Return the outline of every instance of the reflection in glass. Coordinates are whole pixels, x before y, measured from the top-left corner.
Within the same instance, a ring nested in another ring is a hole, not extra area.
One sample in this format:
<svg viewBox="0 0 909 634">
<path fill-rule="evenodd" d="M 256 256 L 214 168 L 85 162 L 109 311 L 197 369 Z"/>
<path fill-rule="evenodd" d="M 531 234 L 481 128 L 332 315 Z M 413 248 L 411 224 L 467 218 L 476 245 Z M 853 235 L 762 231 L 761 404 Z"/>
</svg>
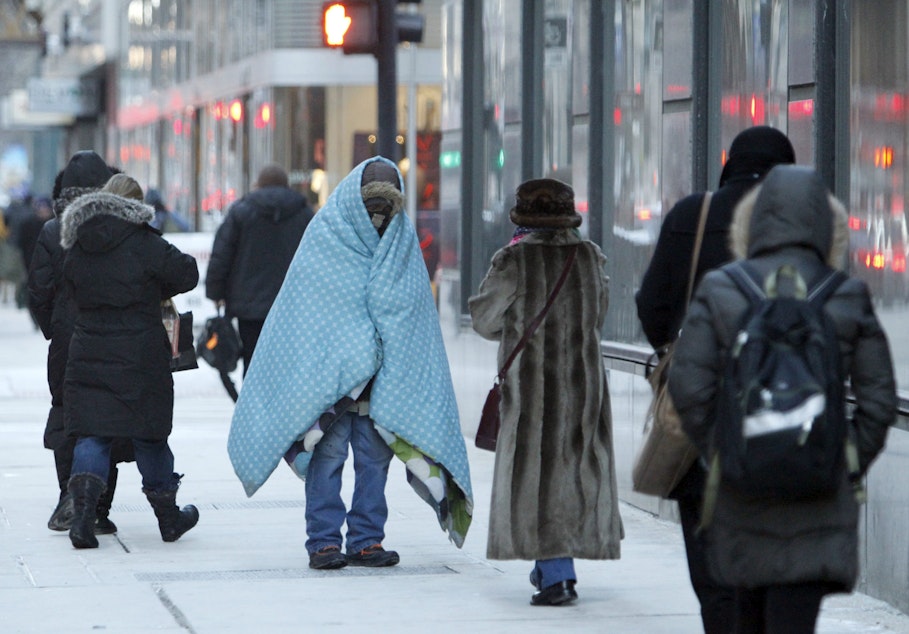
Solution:
<svg viewBox="0 0 909 634">
<path fill-rule="evenodd" d="M 851 173 L 849 211 L 851 273 L 866 281 L 873 295 L 880 319 L 890 340 L 899 388 L 909 390 L 909 349 L 905 324 L 909 297 L 909 275 L 907 271 L 906 162 L 907 143 L 906 118 L 909 112 L 907 39 L 907 3 L 903 0 L 876 0 L 853 3 L 851 63 Z"/>
</svg>

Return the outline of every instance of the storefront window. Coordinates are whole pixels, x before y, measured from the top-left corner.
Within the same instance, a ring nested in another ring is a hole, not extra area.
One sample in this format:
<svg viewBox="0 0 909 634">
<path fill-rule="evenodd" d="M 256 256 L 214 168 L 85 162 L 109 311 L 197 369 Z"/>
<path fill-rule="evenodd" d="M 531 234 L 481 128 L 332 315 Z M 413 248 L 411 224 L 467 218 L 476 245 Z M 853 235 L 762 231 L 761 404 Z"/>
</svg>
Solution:
<svg viewBox="0 0 909 634">
<path fill-rule="evenodd" d="M 906 158 L 909 147 L 906 131 L 906 116 L 909 111 L 907 39 L 907 3 L 903 0 L 854 1 L 852 13 L 851 82 L 851 175 L 849 208 L 850 220 L 851 273 L 868 283 L 878 310 L 878 315 L 890 339 L 899 388 L 909 390 L 909 355 L 902 354 L 909 297 L 909 273 L 906 266 L 908 244 L 906 207 L 907 193 Z"/>
<path fill-rule="evenodd" d="M 728 6 L 723 13 L 724 61 L 723 67 L 721 112 L 722 124 L 722 145 L 725 153 L 734 137 L 743 129 L 756 125 L 768 125 L 787 132 L 788 88 L 789 1 L 783 0 L 738 0 L 737 7 Z"/>
</svg>

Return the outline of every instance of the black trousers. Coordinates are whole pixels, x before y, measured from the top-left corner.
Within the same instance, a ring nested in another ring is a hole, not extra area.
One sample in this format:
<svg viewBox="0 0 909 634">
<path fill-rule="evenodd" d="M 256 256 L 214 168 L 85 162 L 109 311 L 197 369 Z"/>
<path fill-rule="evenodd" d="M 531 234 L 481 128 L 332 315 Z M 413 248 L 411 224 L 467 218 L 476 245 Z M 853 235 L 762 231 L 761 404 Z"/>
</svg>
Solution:
<svg viewBox="0 0 909 634">
<path fill-rule="evenodd" d="M 237 318 L 238 332 L 242 345 L 243 371 L 244 378 L 250 365 L 253 354 L 265 320 L 243 319 Z"/>
<path fill-rule="evenodd" d="M 690 580 L 701 607 L 701 615 L 705 634 L 730 634 L 734 633 L 735 597 L 735 589 L 716 583 L 711 577 L 708 570 L 705 547 L 703 541 L 696 531 L 700 518 L 700 511 L 702 496 L 694 494 L 683 494 L 677 498 L 688 563 Z"/>
<path fill-rule="evenodd" d="M 810 582 L 808 583 L 779 585 L 750 589 L 737 589 L 735 596 L 735 634 L 813 634 L 823 597 L 837 589 L 832 584 L 825 582 Z"/>
</svg>

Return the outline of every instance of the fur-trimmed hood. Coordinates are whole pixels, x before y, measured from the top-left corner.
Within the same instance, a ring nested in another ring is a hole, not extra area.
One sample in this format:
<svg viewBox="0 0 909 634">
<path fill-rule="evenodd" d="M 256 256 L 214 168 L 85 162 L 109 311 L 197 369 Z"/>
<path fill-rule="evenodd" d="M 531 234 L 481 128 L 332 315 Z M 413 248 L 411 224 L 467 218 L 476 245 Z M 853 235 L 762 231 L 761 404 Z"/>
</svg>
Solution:
<svg viewBox="0 0 909 634">
<path fill-rule="evenodd" d="M 814 170 L 806 167 L 785 165 L 773 168 L 762 183 L 750 191 L 737 205 L 730 229 L 730 248 L 737 259 L 743 259 L 789 246 L 807 247 L 813 250 L 832 267 L 843 269 L 848 248 L 848 216 L 844 205 L 830 194 Z"/>
<path fill-rule="evenodd" d="M 78 241 L 84 238 L 80 229 L 86 221 L 97 216 L 108 215 L 135 225 L 140 225 L 150 222 L 154 217 L 154 208 L 139 201 L 126 198 L 111 193 L 98 191 L 80 196 L 67 207 L 61 219 L 61 244 L 64 249 L 69 249 Z M 124 232 L 107 231 L 96 232 L 88 242 L 83 244 L 89 251 L 104 251 L 118 244 L 125 236 Z"/>
</svg>

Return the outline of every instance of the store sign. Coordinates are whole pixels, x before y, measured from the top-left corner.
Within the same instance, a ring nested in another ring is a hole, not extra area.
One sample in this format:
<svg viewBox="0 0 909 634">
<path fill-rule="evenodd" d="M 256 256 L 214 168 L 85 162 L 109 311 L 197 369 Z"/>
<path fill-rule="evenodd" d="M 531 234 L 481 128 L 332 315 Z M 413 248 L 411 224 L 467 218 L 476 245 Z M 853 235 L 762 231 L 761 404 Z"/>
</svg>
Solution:
<svg viewBox="0 0 909 634">
<path fill-rule="evenodd" d="M 32 78 L 28 82 L 29 109 L 33 112 L 67 114 L 73 116 L 96 116 L 100 110 L 100 86 L 98 80 L 74 78 Z"/>
</svg>

